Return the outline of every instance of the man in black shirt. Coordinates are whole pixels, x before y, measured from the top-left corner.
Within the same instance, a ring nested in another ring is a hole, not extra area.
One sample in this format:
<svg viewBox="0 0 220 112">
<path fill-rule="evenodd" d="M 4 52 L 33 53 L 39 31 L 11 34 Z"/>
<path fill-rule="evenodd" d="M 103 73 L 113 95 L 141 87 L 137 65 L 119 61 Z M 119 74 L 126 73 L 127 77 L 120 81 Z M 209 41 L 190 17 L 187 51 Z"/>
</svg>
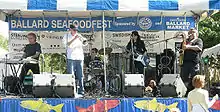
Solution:
<svg viewBox="0 0 220 112">
<path fill-rule="evenodd" d="M 134 54 L 138 53 L 143 55 L 144 54 L 145 54 L 147 50 L 146 50 L 145 46 L 144 41 L 143 42 L 140 38 L 140 36 L 137 31 L 133 31 L 131 35 L 131 38 L 129 42 L 126 47 L 126 48 L 132 52 L 132 47 L 133 49 Z M 132 73 L 136 73 L 137 70 L 139 72 L 137 73 L 143 74 L 144 69 L 144 65 L 140 62 L 138 61 L 134 61 L 134 64 L 133 61 L 133 56 L 131 56 L 130 64 L 130 68 Z"/>
<path fill-rule="evenodd" d="M 31 58 L 37 60 L 39 60 L 39 57 L 41 52 L 41 48 L 40 44 L 36 42 L 36 38 L 37 38 L 35 34 L 33 33 L 29 33 L 27 36 L 29 42 L 30 43 L 25 46 L 23 58 Z M 29 63 L 25 63 L 27 64 L 24 64 L 21 71 L 20 78 L 21 83 L 23 83 L 24 78 L 27 73 L 29 69 L 35 74 L 39 74 L 40 72 L 39 66 L 37 62 L 37 64 Z"/>
<path fill-rule="evenodd" d="M 193 89 L 192 82 L 192 78 L 196 75 L 198 74 L 199 70 L 199 66 L 201 53 L 203 48 L 203 41 L 199 38 L 198 37 L 198 31 L 194 29 L 190 29 L 188 33 L 188 37 L 189 37 L 186 41 L 186 45 L 183 45 L 184 52 L 183 63 L 182 69 L 181 73 L 183 81 L 189 83 L 187 89 L 188 87 L 188 91 L 191 91 Z"/>
</svg>

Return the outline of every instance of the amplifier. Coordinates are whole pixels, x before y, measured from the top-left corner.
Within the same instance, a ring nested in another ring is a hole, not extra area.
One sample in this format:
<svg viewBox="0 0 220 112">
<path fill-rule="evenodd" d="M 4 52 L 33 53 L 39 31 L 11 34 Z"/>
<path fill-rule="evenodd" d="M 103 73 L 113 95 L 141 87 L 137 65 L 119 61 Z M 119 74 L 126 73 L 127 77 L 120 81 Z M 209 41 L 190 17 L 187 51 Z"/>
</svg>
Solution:
<svg viewBox="0 0 220 112">
<path fill-rule="evenodd" d="M 164 74 L 160 81 L 160 83 L 159 83 L 161 95 L 164 97 L 184 97 L 186 93 L 187 89 L 181 78 L 179 74 Z"/>
<path fill-rule="evenodd" d="M 144 84 L 145 86 L 144 81 L 144 75 L 142 74 L 125 74 L 124 77 L 124 89 L 123 87 L 124 91 L 124 94 L 128 96 L 136 97 L 140 96 L 141 98 L 144 94 Z"/>
<path fill-rule="evenodd" d="M 51 96 L 53 92 L 56 93 L 59 97 L 63 97 L 65 98 L 70 97 L 74 97 L 75 92 L 76 94 L 75 82 L 75 78 L 73 74 L 58 74 L 54 75 L 50 74 L 34 74 L 33 77 L 33 95 L 36 97 L 51 97 Z M 54 89 L 51 88 L 55 87 L 54 88 Z"/>
</svg>

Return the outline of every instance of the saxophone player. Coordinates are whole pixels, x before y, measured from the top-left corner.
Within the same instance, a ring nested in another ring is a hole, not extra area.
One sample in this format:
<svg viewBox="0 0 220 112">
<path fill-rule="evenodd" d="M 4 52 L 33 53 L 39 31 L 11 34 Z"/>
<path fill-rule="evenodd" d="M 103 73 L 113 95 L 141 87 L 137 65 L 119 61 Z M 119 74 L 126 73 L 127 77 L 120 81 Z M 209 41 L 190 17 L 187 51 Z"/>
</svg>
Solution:
<svg viewBox="0 0 220 112">
<path fill-rule="evenodd" d="M 67 73 L 70 74 L 75 74 L 75 77 L 78 79 L 79 83 L 79 87 L 80 87 L 78 92 L 79 96 L 79 97 L 84 95 L 84 86 L 83 77 L 84 77 L 83 73 L 84 57 L 83 46 L 86 45 L 86 38 L 85 38 L 80 34 L 78 32 L 78 27 L 75 25 L 70 25 L 70 29 L 69 27 L 70 32 L 68 34 L 64 35 L 63 42 L 63 43 L 66 47 L 67 59 Z"/>
<path fill-rule="evenodd" d="M 190 90 L 194 89 L 194 88 L 192 84 L 192 78 L 199 73 L 199 66 L 201 55 L 201 54 L 203 47 L 203 43 L 202 39 L 198 38 L 198 31 L 195 29 L 190 29 L 188 32 L 188 38 L 187 38 L 185 43 L 182 47 L 184 51 L 184 55 L 182 67 L 182 74 L 181 72 L 182 78 L 184 83 L 188 83 L 188 85 L 186 85 L 188 90 L 186 96 Z"/>
</svg>

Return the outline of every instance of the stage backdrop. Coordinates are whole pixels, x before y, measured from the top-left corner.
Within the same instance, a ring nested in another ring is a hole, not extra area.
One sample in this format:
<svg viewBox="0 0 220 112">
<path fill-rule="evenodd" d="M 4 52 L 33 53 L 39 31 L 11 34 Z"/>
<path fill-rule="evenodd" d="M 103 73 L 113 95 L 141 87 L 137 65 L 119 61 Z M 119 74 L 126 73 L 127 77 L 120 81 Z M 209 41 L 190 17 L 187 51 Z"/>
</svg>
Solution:
<svg viewBox="0 0 220 112">
<path fill-rule="evenodd" d="M 56 112 L 157 112 L 155 111 L 162 112 L 173 112 L 170 110 L 180 110 L 180 112 L 187 112 L 187 103 L 186 99 L 182 98 L 133 98 L 111 99 L 69 99 L 65 98 L 61 99 L 46 99 L 48 98 L 39 99 L 33 98 L 35 99 L 27 99 L 23 98 L 25 99 L 2 99 L 0 103 L 0 111 L 3 112 Z M 220 110 L 219 100 L 210 108 L 210 112 L 219 112 Z"/>
<path fill-rule="evenodd" d="M 148 53 L 161 53 L 166 46 L 166 42 L 161 40 L 170 38 L 177 37 L 176 36 L 178 32 L 176 31 L 139 31 L 141 38 L 145 43 Z M 34 32 L 37 36 L 37 42 L 41 44 L 42 52 L 45 53 L 65 53 L 65 47 L 62 42 L 63 37 L 67 32 L 52 32 L 40 31 L 38 32 Z M 107 47 L 111 47 L 113 50 L 112 54 L 113 53 L 122 53 L 123 51 L 130 39 L 132 31 L 120 32 L 116 32 L 106 31 L 105 34 L 106 43 L 105 46 Z M 22 49 L 27 43 L 28 45 L 27 34 L 31 32 L 27 31 L 27 32 L 24 31 L 10 31 L 9 42 L 9 49 L 10 53 L 9 55 L 11 59 L 20 59 L 22 55 L 22 51 L 18 50 Z M 100 31 L 96 32 L 81 32 L 82 36 L 86 37 L 88 41 L 88 43 L 92 43 L 85 46 L 84 47 L 84 51 L 85 53 L 89 53 L 89 49 L 94 48 L 94 47 L 99 49 L 103 48 L 103 42 L 102 33 L 103 32 Z M 180 41 L 182 40 L 178 38 L 176 38 L 168 41 L 167 42 L 167 48 L 169 48 L 174 50 L 175 48 L 175 42 Z M 152 43 L 159 42 L 157 41 L 162 41 L 162 42 L 155 44 L 151 45 Z"/>
</svg>

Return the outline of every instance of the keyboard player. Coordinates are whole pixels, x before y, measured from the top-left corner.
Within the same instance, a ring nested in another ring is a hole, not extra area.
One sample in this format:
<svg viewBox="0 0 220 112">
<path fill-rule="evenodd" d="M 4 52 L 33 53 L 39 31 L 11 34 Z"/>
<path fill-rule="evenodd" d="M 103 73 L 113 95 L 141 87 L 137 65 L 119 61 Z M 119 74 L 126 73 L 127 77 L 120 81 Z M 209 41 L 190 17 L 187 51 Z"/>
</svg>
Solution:
<svg viewBox="0 0 220 112">
<path fill-rule="evenodd" d="M 41 51 L 41 47 L 39 43 L 36 42 L 37 38 L 36 34 L 33 33 L 29 33 L 27 36 L 29 42 L 30 43 L 26 45 L 24 49 L 24 55 L 22 56 L 23 60 L 24 58 L 28 59 L 32 59 L 39 60 L 39 58 Z M 37 62 L 36 64 L 32 63 L 25 63 L 22 68 L 20 76 L 20 80 L 22 84 L 24 79 L 24 78 L 27 73 L 30 68 L 34 74 L 40 74 L 39 64 Z"/>
</svg>

